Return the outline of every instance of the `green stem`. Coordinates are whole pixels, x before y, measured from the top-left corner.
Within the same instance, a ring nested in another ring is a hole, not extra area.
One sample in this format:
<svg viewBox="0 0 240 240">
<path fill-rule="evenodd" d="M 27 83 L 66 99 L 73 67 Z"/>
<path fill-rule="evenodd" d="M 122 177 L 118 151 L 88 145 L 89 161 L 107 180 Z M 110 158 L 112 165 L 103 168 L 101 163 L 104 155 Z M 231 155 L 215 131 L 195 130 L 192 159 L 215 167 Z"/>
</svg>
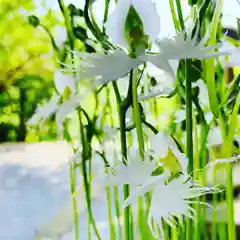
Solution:
<svg viewBox="0 0 240 240">
<path fill-rule="evenodd" d="M 193 131 L 192 102 L 192 92 L 191 73 L 191 60 L 187 58 L 186 63 L 186 111 L 186 137 L 187 147 L 188 167 L 188 172 L 191 173 L 193 172 Z M 191 235 L 192 221 L 189 219 L 187 219 L 186 226 L 186 240 L 188 240 L 192 239 Z"/>
<path fill-rule="evenodd" d="M 142 159 L 144 162 L 144 155 L 145 150 L 144 141 L 144 136 L 143 132 L 141 115 L 139 106 L 138 97 L 138 93 L 137 89 L 139 80 L 138 77 L 138 70 L 131 70 L 130 75 L 130 76 L 132 83 L 132 98 L 133 110 L 134 120 L 136 128 L 138 143 L 139 152 Z M 147 216 L 144 210 L 143 205 L 143 198 L 139 196 L 138 203 L 138 222 L 139 228 L 141 232 L 141 236 L 143 240 L 145 239 L 149 239 L 148 228 L 146 227 L 147 223 L 146 224 L 145 220 Z"/>
<path fill-rule="evenodd" d="M 55 40 L 52 35 L 48 28 L 44 25 L 42 24 L 39 25 L 45 30 L 48 35 L 50 39 L 54 50 L 55 50 L 58 54 L 60 50 L 59 49 L 55 41 Z"/>
<path fill-rule="evenodd" d="M 119 233 L 118 236 L 119 238 L 117 239 L 122 239 L 122 231 L 120 218 L 121 214 L 121 212 L 119 200 L 118 188 L 115 186 L 113 190 L 114 192 L 114 198 L 115 202 L 116 214 L 118 221 L 118 229 L 119 227 L 118 232 Z"/>
<path fill-rule="evenodd" d="M 81 166 L 82 176 L 83 174 L 84 187 L 86 192 L 87 210 L 88 208 L 89 219 L 93 227 L 96 236 L 98 240 L 101 240 L 100 236 L 97 229 L 96 224 L 94 220 L 91 205 L 91 198 L 90 187 L 88 182 L 87 171 L 86 161 L 89 157 L 88 144 L 86 141 L 85 133 L 84 130 L 84 126 L 82 122 L 81 114 L 81 110 L 79 110 L 78 113 L 79 120 L 80 134 L 81 141 L 83 149 L 82 152 L 82 159 L 83 163 Z M 68 10 L 64 4 L 63 0 L 58 0 L 59 6 L 64 17 L 66 29 L 67 29 L 67 34 L 70 46 L 71 52 L 71 56 L 73 64 L 74 64 L 74 57 L 73 52 L 75 48 L 75 38 L 72 31 L 71 25 L 71 21 L 70 17 L 68 13 Z M 77 235 L 77 231 L 75 228 L 76 234 Z M 78 239 L 77 237 L 75 238 Z"/>
<path fill-rule="evenodd" d="M 192 174 L 193 168 L 193 126 L 192 107 L 192 92 L 191 73 L 191 60 L 187 59 L 189 60 L 186 60 L 186 129 L 187 133 L 186 137 L 187 147 L 188 167 L 188 172 Z"/>
<path fill-rule="evenodd" d="M 118 239 L 122 239 L 122 230 L 120 216 L 121 218 L 121 212 L 118 193 L 118 187 L 116 186 L 114 186 L 113 189 L 114 200 L 116 213 L 118 224 Z M 113 111 L 111 103 L 110 94 L 110 89 L 107 88 L 108 98 L 108 102 L 107 102 L 110 113 L 110 123 L 111 127 L 114 127 Z M 117 101 L 120 105 L 121 101 L 121 99 L 117 84 L 118 83 L 114 82 L 113 85 L 117 97 L 115 98 L 119 99 Z M 116 234 L 116 231 L 115 232 Z"/>
<path fill-rule="evenodd" d="M 71 56 L 73 62 L 74 60 L 73 61 L 74 58 L 73 53 L 72 53 L 74 49 L 74 37 L 72 34 L 71 24 L 69 15 L 63 1 L 62 0 L 58 0 L 58 3 L 65 21 L 65 23 L 68 39 L 70 44 L 71 52 Z M 75 239 L 78 240 L 79 238 L 78 220 L 78 216 L 77 211 L 78 213 L 77 207 L 77 203 L 75 197 L 73 199 L 74 221 L 75 225 Z M 75 181 L 75 177 L 76 176 L 72 175 L 76 173 L 74 172 L 70 169 L 70 177 L 73 185 Z M 76 186 L 76 183 L 75 184 Z"/>
<path fill-rule="evenodd" d="M 126 112 L 125 110 L 121 105 L 119 109 L 120 126 L 120 130 L 121 148 L 121 152 L 124 159 L 125 162 L 127 159 L 127 147 L 126 130 L 125 132 L 126 126 Z M 127 240 L 131 240 L 131 230 L 130 213 L 130 208 L 129 206 L 124 209 L 124 225 L 125 239 Z M 125 184 L 123 188 L 124 192 L 124 199 L 127 199 L 129 196 L 130 192 L 129 185 Z"/>
<path fill-rule="evenodd" d="M 88 158 L 88 144 L 86 141 L 84 129 L 84 126 L 82 122 L 81 114 L 79 112 L 80 135 L 82 146 L 82 160 L 81 171 L 82 173 L 84 186 L 86 194 L 86 199 L 88 212 L 89 218 L 94 230 L 96 236 L 98 240 L 101 240 L 101 238 L 96 226 L 96 223 L 95 223 L 92 211 L 91 202 L 91 197 L 90 188 L 88 180 L 87 167 L 86 162 Z"/>
<path fill-rule="evenodd" d="M 105 24 L 106 23 L 108 18 L 109 6 L 110 0 L 105 0 L 105 5 L 104 18 L 103 23 Z"/>
<path fill-rule="evenodd" d="M 236 238 L 236 231 L 234 207 L 233 188 L 233 179 L 232 168 L 232 164 L 227 164 L 227 203 L 228 223 L 228 239 L 233 240 L 237 239 Z M 240 95 L 238 95 L 231 115 L 230 120 L 230 125 L 228 129 L 228 133 L 224 149 L 226 156 L 232 156 L 233 148 L 233 143 L 235 132 L 235 130 L 238 124 L 238 115 L 240 104 Z"/>
<path fill-rule="evenodd" d="M 74 196 L 74 195 L 76 188 L 76 182 L 75 171 L 75 167 L 71 165 L 71 162 L 69 165 L 69 172 L 70 176 L 71 188 L 72 201 L 74 217 L 75 233 L 75 239 L 77 240 L 79 239 L 79 235 L 78 224 L 79 223 L 78 218 L 78 214 L 77 203 L 76 196 Z"/>
<path fill-rule="evenodd" d="M 139 105 L 138 98 L 138 94 L 137 89 L 138 83 L 137 70 L 135 71 L 131 70 L 130 74 L 130 78 L 132 78 L 132 92 L 133 108 L 133 112 L 134 118 L 137 134 L 139 150 L 141 158 L 144 160 L 144 137 L 143 133 L 142 124 L 141 118 Z"/>
<path fill-rule="evenodd" d="M 110 229 L 109 227 L 110 233 L 110 238 L 111 240 L 115 240 L 116 238 L 115 233 L 115 229 L 113 220 L 112 215 L 111 199 L 111 195 L 110 188 L 108 187 L 106 187 L 107 203 L 108 213 L 109 221 Z"/>
<path fill-rule="evenodd" d="M 85 22 L 90 31 L 91 31 L 96 38 L 96 39 L 100 40 L 100 42 L 103 40 L 102 35 L 96 31 L 96 30 L 89 16 L 89 11 L 91 4 L 90 0 L 86 0 L 85 2 L 84 11 L 84 16 Z"/>
<path fill-rule="evenodd" d="M 123 159 L 123 161 L 126 165 L 127 157 L 127 147 L 126 128 L 126 112 L 129 106 L 129 104 L 121 100 L 120 94 L 117 85 L 115 81 L 111 84 L 113 84 L 113 88 L 115 93 L 118 109 L 119 120 L 120 128 L 120 134 L 121 148 L 121 152 Z M 131 228 L 132 230 L 131 221 L 131 215 L 130 206 L 129 206 L 125 208 L 124 209 L 124 230 L 125 240 L 132 240 L 132 233 Z M 124 198 L 126 200 L 129 196 L 130 192 L 129 185 L 127 184 L 123 186 Z M 131 86 L 130 85 L 129 83 L 129 89 Z"/>
<path fill-rule="evenodd" d="M 175 29 L 177 30 L 175 31 L 180 31 L 180 29 L 179 22 L 178 22 L 176 13 L 174 4 L 173 0 L 169 0 L 170 8 L 173 21 Z"/>
<path fill-rule="evenodd" d="M 185 29 L 183 16 L 182 11 L 180 0 L 176 0 L 177 11 L 178 13 L 178 18 L 181 29 L 182 30 L 184 30 Z"/>
</svg>

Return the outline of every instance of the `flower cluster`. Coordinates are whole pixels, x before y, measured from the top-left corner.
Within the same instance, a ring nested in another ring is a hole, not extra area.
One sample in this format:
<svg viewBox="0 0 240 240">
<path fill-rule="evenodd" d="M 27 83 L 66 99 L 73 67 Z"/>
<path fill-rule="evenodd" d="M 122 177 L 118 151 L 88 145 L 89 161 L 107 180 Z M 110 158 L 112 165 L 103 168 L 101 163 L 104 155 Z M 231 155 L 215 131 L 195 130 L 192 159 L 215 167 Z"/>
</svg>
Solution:
<svg viewBox="0 0 240 240">
<path fill-rule="evenodd" d="M 120 0 L 116 5 L 114 10 L 110 15 L 106 24 L 106 31 L 113 43 L 116 44 L 116 48 L 110 49 L 107 54 L 103 53 L 95 53 L 75 52 L 75 55 L 78 59 L 78 67 L 75 66 L 78 75 L 81 80 L 92 79 L 91 86 L 87 92 L 90 92 L 97 86 L 105 84 L 111 81 L 115 81 L 127 75 L 131 70 L 139 67 L 140 65 L 150 63 L 166 73 L 174 80 L 176 77 L 176 73 L 178 68 L 179 60 L 184 59 L 207 59 L 220 56 L 224 56 L 232 54 L 232 49 L 222 47 L 221 43 L 211 46 L 206 46 L 208 38 L 204 38 L 200 43 L 197 38 L 198 34 L 198 29 L 193 37 L 192 34 L 194 30 L 194 25 L 181 32 L 176 32 L 176 36 L 167 36 L 161 39 L 158 38 L 160 30 L 159 19 L 155 4 L 150 0 Z M 81 101 L 87 94 L 80 95 L 76 93 L 75 85 L 77 84 L 75 79 L 69 75 L 65 75 L 56 70 L 55 79 L 55 85 L 58 93 L 62 95 L 66 88 L 71 90 L 71 98 L 68 99 L 67 104 L 59 104 L 56 95 L 46 104 L 38 109 L 35 116 L 30 120 L 29 124 L 35 124 L 40 120 L 45 119 L 55 113 L 60 112 L 66 113 L 58 118 L 58 127 L 63 123 L 63 119 L 69 115 L 75 108 L 79 106 Z M 142 30 L 142 36 L 134 35 L 131 38 L 147 37 L 147 45 L 137 45 L 132 55 L 133 47 L 129 42 L 129 31 L 126 30 L 126 25 L 131 28 L 131 24 Z M 158 53 L 149 51 L 150 47 L 154 42 L 159 50 Z M 162 90 L 150 95 L 150 97 L 155 97 L 161 94 L 164 94 Z M 134 23 L 128 24 L 129 19 L 137 19 Z M 171 93 L 168 87 L 166 94 Z M 139 99 L 146 99 L 141 95 Z M 133 9 L 135 14 L 131 14 Z M 72 72 L 71 68 L 68 72 Z"/>
<path fill-rule="evenodd" d="M 221 42 L 208 47 L 208 37 L 198 38 L 200 30 L 197 23 L 189 27 L 185 26 L 184 31 L 176 32 L 174 36 L 166 36 L 159 39 L 160 21 L 155 4 L 150 0 L 118 0 L 113 11 L 109 16 L 104 27 L 108 38 L 109 48 L 99 52 L 90 53 L 82 52 L 75 52 L 74 77 L 58 71 L 55 74 L 55 86 L 59 95 L 55 95 L 44 105 L 39 107 L 34 116 L 30 119 L 29 124 L 34 124 L 40 121 L 45 121 L 50 115 L 55 114 L 59 132 L 63 130 L 64 121 L 74 109 L 78 108 L 88 93 L 109 83 L 121 80 L 129 87 L 126 99 L 134 98 L 133 93 L 134 85 L 125 77 L 134 70 L 139 70 L 141 65 L 142 75 L 136 85 L 136 105 L 130 101 L 129 106 L 121 99 L 122 93 L 118 91 L 118 108 L 120 116 L 122 112 L 127 113 L 119 117 L 120 121 L 124 116 L 124 123 L 113 134 L 107 133 L 107 137 L 99 137 L 100 131 L 96 134 L 101 140 L 99 141 L 101 145 L 98 150 L 104 152 L 104 157 L 119 158 L 119 151 L 105 150 L 115 147 L 111 145 L 122 144 L 121 140 L 111 142 L 106 140 L 119 131 L 127 132 L 126 117 L 132 125 L 132 129 L 137 128 L 137 121 L 131 122 L 136 117 L 128 112 L 133 109 L 138 111 L 138 101 L 154 98 L 160 95 L 170 95 L 175 89 L 163 87 L 156 81 L 155 85 L 162 87 L 157 91 L 151 91 L 146 95 L 145 91 L 139 95 L 138 88 L 141 84 L 142 77 L 150 65 L 166 74 L 174 84 L 176 79 L 181 60 L 191 59 L 198 60 L 215 58 L 221 56 L 227 56 L 232 54 L 232 49 L 223 48 Z M 127 184 L 130 186 L 130 194 L 124 203 L 124 207 L 131 205 L 140 197 L 144 197 L 149 192 L 151 197 L 150 206 L 148 214 L 148 224 L 154 236 L 163 238 L 163 221 L 174 228 L 177 218 L 181 224 L 184 216 L 194 219 L 197 213 L 190 205 L 194 203 L 206 204 L 193 199 L 205 194 L 218 191 L 217 188 L 204 186 L 192 179 L 188 172 L 188 159 L 183 151 L 172 137 L 167 136 L 164 132 L 155 129 L 157 133 L 146 141 L 149 145 L 145 150 L 143 159 L 138 154 L 130 155 L 125 159 L 121 156 L 121 160 L 115 165 L 107 166 L 106 173 L 104 177 L 104 185 L 110 185 L 119 186 Z M 203 79 L 191 85 L 200 89 L 198 95 L 200 99 L 198 108 L 205 108 L 209 105 L 210 95 Z M 208 148 L 222 142 L 221 138 L 216 136 L 215 130 L 210 128 L 209 135 L 206 144 Z M 80 140 L 84 141 L 90 135 L 89 130 L 95 131 L 98 123 L 95 117 L 100 119 L 99 116 L 94 116 L 92 122 L 88 119 L 86 135 Z M 175 123 L 185 120 L 186 112 L 184 108 L 175 114 Z M 210 112 L 209 116 L 205 116 L 208 125 L 212 120 L 213 116 Z M 233 161 L 228 159 L 218 161 L 218 163 Z M 72 74 L 71 67 L 64 71 Z M 81 95 L 77 89 L 81 83 Z M 92 147 L 93 143 L 89 141 L 86 145 Z M 125 146 L 127 145 L 126 135 L 124 136 Z M 232 62 L 237 63 L 232 55 Z M 138 112 L 141 119 L 143 113 Z M 120 107 L 127 105 L 128 109 Z M 86 82 L 87 88 L 82 87 Z M 153 51 L 154 47 L 158 50 Z M 135 153 L 139 151 L 134 149 Z"/>
<path fill-rule="evenodd" d="M 130 154 L 127 162 L 123 163 L 119 161 L 116 166 L 112 166 L 108 168 L 104 181 L 106 185 L 120 186 L 128 183 L 130 187 L 130 196 L 124 201 L 124 207 L 134 204 L 138 199 L 138 197 L 144 197 L 146 193 L 151 193 L 151 198 L 150 207 L 148 215 L 148 224 L 154 236 L 163 238 L 163 220 L 172 227 L 175 227 L 177 218 L 181 224 L 184 216 L 195 219 L 196 215 L 196 211 L 189 205 L 193 203 L 206 204 L 201 202 L 195 201 L 192 199 L 205 194 L 220 191 L 216 188 L 212 187 L 206 187 L 193 180 L 186 172 L 187 164 L 187 158 L 178 149 L 175 143 L 163 133 L 160 132 L 152 138 L 151 150 L 145 157 L 144 162 L 138 154 Z M 174 162 L 169 155 L 169 153 L 177 155 Z M 155 173 L 158 168 L 162 168 L 162 171 Z M 175 174 L 180 172 L 180 174 Z"/>
</svg>

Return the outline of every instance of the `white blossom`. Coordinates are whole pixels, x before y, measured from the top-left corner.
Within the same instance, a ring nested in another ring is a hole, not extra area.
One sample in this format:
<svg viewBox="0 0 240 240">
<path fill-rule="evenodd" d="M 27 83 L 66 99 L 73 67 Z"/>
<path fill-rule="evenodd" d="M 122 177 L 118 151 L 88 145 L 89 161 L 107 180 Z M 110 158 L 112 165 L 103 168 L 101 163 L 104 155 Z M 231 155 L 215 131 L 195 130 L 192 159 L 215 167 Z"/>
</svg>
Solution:
<svg viewBox="0 0 240 240">
<path fill-rule="evenodd" d="M 159 33 L 160 27 L 160 20 L 156 8 L 155 4 L 150 0 L 119 0 L 115 7 L 114 11 L 110 15 L 106 24 L 107 33 L 110 37 L 114 43 L 124 47 L 128 47 L 128 44 L 124 34 L 126 21 L 130 8 L 130 6 L 134 8 L 140 17 L 143 24 L 144 33 L 150 37 L 153 42 L 156 39 Z"/>
<path fill-rule="evenodd" d="M 222 130 L 218 127 L 212 127 L 209 131 L 208 135 L 207 144 L 208 147 L 219 145 L 221 145 L 223 143 L 223 139 L 221 131 Z"/>
<path fill-rule="evenodd" d="M 181 223 L 184 216 L 195 219 L 196 215 L 196 210 L 191 207 L 190 204 L 193 203 L 203 204 L 208 205 L 205 203 L 197 201 L 193 201 L 192 198 L 198 197 L 205 194 L 210 193 L 214 191 L 219 191 L 215 188 L 205 187 L 191 180 L 190 176 L 184 175 L 174 179 L 168 183 L 167 181 L 170 176 L 170 172 L 166 172 L 161 175 L 156 177 L 153 177 L 143 185 L 136 188 L 125 201 L 124 206 L 132 205 L 140 196 L 144 196 L 147 192 L 151 192 L 152 196 L 150 204 L 150 208 L 148 218 L 148 224 L 154 236 L 164 238 L 163 233 L 163 221 L 165 221 L 169 226 L 174 227 L 176 226 L 176 222 L 175 218 L 177 218 Z M 160 234 L 158 233 L 160 228 Z"/>
<path fill-rule="evenodd" d="M 57 69 L 54 73 L 54 83 L 57 90 L 59 94 L 63 95 L 66 88 L 69 88 L 73 94 L 74 93 L 76 92 L 76 82 L 73 76 L 71 75 L 64 74 L 64 73 L 58 70 Z"/>
<path fill-rule="evenodd" d="M 177 110 L 175 113 L 175 118 L 174 122 L 177 123 L 179 123 L 185 120 L 186 118 L 186 109 L 179 109 L 181 110 Z"/>
<path fill-rule="evenodd" d="M 185 31 L 179 32 L 174 36 L 172 37 L 165 37 L 156 41 L 158 47 L 160 52 L 155 54 L 146 54 L 141 56 L 142 60 L 149 61 L 157 67 L 164 70 L 171 76 L 175 79 L 176 73 L 177 68 L 176 67 L 178 60 L 183 59 L 205 59 L 212 58 L 220 56 L 226 56 L 231 54 L 231 52 L 226 50 L 222 50 L 214 51 L 221 47 L 222 43 L 217 44 L 212 46 L 206 46 L 208 40 L 205 38 L 199 42 L 197 38 L 198 34 L 196 33 L 194 37 L 192 37 L 192 29 L 189 29 L 186 33 Z"/>
<path fill-rule="evenodd" d="M 203 107 L 208 106 L 209 106 L 209 100 L 208 89 L 206 85 L 203 80 L 199 79 L 201 80 L 198 80 L 195 84 L 194 82 L 192 86 L 195 87 L 199 87 L 199 96 L 198 94 L 199 101 L 202 105 Z"/>
<path fill-rule="evenodd" d="M 60 98 L 57 94 L 53 94 L 53 95 L 49 101 L 44 104 L 40 105 L 38 105 L 37 109 L 33 116 L 28 120 L 28 124 L 32 125 L 36 124 L 40 121 L 43 122 L 47 120 L 51 115 L 55 113 L 58 107 L 58 105 Z"/>
<path fill-rule="evenodd" d="M 62 127 L 62 125 L 65 119 L 78 107 L 85 96 L 86 95 L 78 94 L 73 94 L 75 95 L 71 95 L 69 100 L 65 101 L 60 105 L 58 107 L 56 110 L 56 121 L 58 129 L 59 133 L 60 131 L 61 133 L 63 125 Z"/>
<path fill-rule="evenodd" d="M 154 157 L 164 159 L 168 157 L 169 155 L 169 150 L 176 159 L 175 160 L 171 159 L 166 159 L 164 162 L 165 167 L 169 168 L 171 170 L 175 169 L 176 165 L 180 165 L 179 167 L 182 169 L 178 169 L 185 173 L 187 172 L 188 162 L 187 158 L 186 157 L 183 153 L 181 153 L 173 139 L 172 139 L 164 133 L 160 131 L 150 139 L 151 144 L 151 148 L 150 152 L 152 152 Z"/>
<path fill-rule="evenodd" d="M 76 53 L 81 58 L 80 63 L 80 77 L 85 79 L 90 78 L 96 78 L 96 84 L 104 84 L 110 81 L 113 81 L 125 76 L 131 69 L 135 68 L 142 63 L 143 63 L 141 59 L 133 59 L 128 56 L 124 51 L 120 50 L 115 50 L 106 55 L 99 53 L 90 53 L 92 54 L 84 53 Z"/>
<path fill-rule="evenodd" d="M 192 37 L 192 29 L 188 29 L 187 34 L 183 31 L 176 34 L 175 36 L 171 37 L 167 37 L 156 41 L 157 46 L 159 47 L 160 53 L 158 56 L 159 57 L 170 60 L 187 59 L 192 59 L 190 58 L 199 59 L 205 59 L 217 57 L 223 55 L 230 55 L 229 51 L 219 51 L 215 52 L 212 50 L 216 50 L 221 47 L 222 43 L 219 43 L 215 45 L 210 46 L 206 46 L 208 39 L 204 38 L 200 41 L 198 43 L 198 32 L 195 33 L 195 36 Z"/>
<path fill-rule="evenodd" d="M 105 182 L 110 185 L 116 185 L 118 186 L 124 184 L 129 184 L 132 186 L 136 186 L 144 184 L 147 178 L 149 178 L 154 170 L 155 170 L 157 166 L 155 161 L 152 161 L 148 158 L 144 159 L 144 161 L 136 154 L 135 156 L 129 157 L 128 161 L 125 163 L 119 161 L 115 167 L 111 167 L 108 169 L 108 173 L 105 179 Z"/>
</svg>

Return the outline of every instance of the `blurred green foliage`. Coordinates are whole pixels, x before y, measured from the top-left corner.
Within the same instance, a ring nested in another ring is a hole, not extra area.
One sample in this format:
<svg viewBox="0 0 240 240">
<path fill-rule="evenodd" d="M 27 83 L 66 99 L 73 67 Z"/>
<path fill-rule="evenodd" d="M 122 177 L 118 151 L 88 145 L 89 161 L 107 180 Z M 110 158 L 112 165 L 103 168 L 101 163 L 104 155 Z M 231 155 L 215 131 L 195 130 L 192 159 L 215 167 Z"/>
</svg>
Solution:
<svg viewBox="0 0 240 240">
<path fill-rule="evenodd" d="M 45 99 L 50 97 L 53 89 L 52 81 L 55 62 L 55 57 L 50 38 L 43 29 L 36 28 L 40 20 L 49 31 L 53 30 L 60 21 L 57 17 L 51 10 L 44 16 L 40 19 L 32 17 L 31 22 L 35 27 L 29 24 L 28 13 L 34 10 L 34 5 L 32 0 L 11 0 L 1 0 L 0 17 L 0 109 L 0 142 L 11 141 L 33 141 L 42 140 L 45 135 L 52 139 L 56 137 L 55 124 L 50 119 L 48 124 L 42 129 L 28 129 L 26 122 L 32 115 L 36 109 L 38 103 Z"/>
</svg>

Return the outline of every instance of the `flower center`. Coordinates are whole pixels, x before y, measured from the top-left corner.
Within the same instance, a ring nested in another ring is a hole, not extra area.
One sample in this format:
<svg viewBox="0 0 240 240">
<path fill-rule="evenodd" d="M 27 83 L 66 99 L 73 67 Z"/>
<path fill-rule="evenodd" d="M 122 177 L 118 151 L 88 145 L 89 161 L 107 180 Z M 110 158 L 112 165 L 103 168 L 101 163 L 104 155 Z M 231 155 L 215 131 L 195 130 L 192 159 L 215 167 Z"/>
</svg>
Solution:
<svg viewBox="0 0 240 240">
<path fill-rule="evenodd" d="M 140 17 L 137 12 L 133 6 L 131 6 L 128 13 L 125 23 L 125 36 L 129 44 L 131 51 L 136 53 L 138 50 L 139 49 L 146 49 L 148 45 L 148 38 L 144 33 L 144 29 L 143 24 Z"/>
</svg>

